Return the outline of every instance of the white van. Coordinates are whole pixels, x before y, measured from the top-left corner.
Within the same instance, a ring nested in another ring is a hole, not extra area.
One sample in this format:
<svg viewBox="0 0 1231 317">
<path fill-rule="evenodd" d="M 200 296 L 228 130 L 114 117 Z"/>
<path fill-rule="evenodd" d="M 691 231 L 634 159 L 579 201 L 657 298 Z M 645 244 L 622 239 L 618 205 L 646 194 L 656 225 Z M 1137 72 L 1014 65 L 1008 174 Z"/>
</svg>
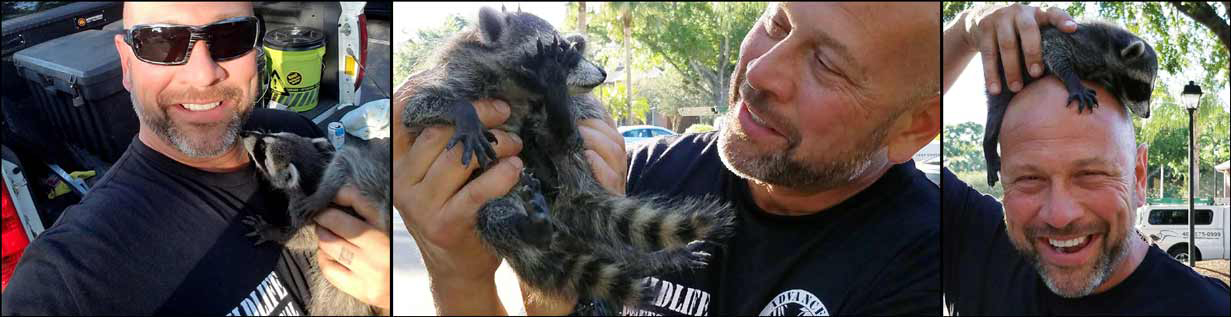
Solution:
<svg viewBox="0 0 1231 317">
<path fill-rule="evenodd" d="M 1137 228 L 1153 243 L 1173 257 L 1182 262 L 1187 262 L 1189 237 L 1188 204 L 1145 205 L 1138 209 Z M 1194 205 L 1195 221 L 1195 260 L 1224 259 L 1231 258 L 1228 252 L 1231 248 L 1228 231 L 1231 226 L 1228 210 L 1228 206 L 1200 205 Z"/>
</svg>

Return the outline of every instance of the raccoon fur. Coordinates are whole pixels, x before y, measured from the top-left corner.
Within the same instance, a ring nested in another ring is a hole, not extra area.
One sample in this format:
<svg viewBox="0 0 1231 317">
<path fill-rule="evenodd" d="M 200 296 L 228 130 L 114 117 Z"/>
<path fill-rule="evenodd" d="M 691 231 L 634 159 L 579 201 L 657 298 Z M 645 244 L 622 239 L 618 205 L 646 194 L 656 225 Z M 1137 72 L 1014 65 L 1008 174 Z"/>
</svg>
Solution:
<svg viewBox="0 0 1231 317">
<path fill-rule="evenodd" d="M 1087 109 L 1092 112 L 1097 105 L 1096 92 L 1081 85 L 1082 79 L 1096 82 L 1115 95 L 1119 102 L 1141 118 L 1148 118 L 1150 114 L 1150 100 L 1157 71 L 1157 55 L 1150 45 L 1135 35 L 1116 25 L 1099 21 L 1086 21 L 1079 24 L 1075 33 L 1064 33 L 1052 27 L 1045 27 L 1041 31 L 1043 62 L 1046 71 L 1055 75 L 1063 82 L 1070 94 L 1068 101 L 1078 101 L 1078 114 Z M 988 113 L 983 142 L 989 186 L 993 186 L 999 179 L 1000 159 L 997 149 L 1000 127 L 1008 104 L 1016 94 L 1009 89 L 1004 73 L 1005 65 L 998 59 L 1000 70 L 1000 95 L 988 94 Z M 1023 64 L 1014 66 L 1020 68 L 1024 87 L 1035 79 L 1030 77 Z"/>
<path fill-rule="evenodd" d="M 388 139 L 372 139 L 366 145 L 346 144 L 339 152 L 324 138 L 311 139 L 289 133 L 265 133 L 250 131 L 244 133 L 242 142 L 257 169 L 272 186 L 286 192 L 288 200 L 289 226 L 274 226 L 257 216 L 248 216 L 244 221 L 255 229 L 248 235 L 257 238 L 256 244 L 272 241 L 283 244 L 289 249 L 307 252 L 314 261 L 318 242 L 313 219 L 322 209 L 329 206 L 343 185 L 350 184 L 355 186 L 364 198 L 378 208 L 382 220 L 377 228 L 389 235 L 391 223 L 390 181 L 391 159 Z M 373 315 L 377 309 L 339 290 L 326 280 L 318 268 L 307 271 L 311 296 L 307 309 L 311 315 Z M 341 209 L 359 217 L 353 210 Z"/>
<path fill-rule="evenodd" d="M 604 109 L 588 92 L 605 81 L 606 72 L 582 56 L 586 42 L 581 36 L 561 37 L 550 24 L 532 14 L 480 9 L 477 26 L 460 32 L 436 51 L 429 66 L 402 85 L 405 92 L 394 102 L 406 102 L 403 120 L 412 134 L 432 125 L 453 126 L 456 132 L 446 147 L 462 146 L 464 166 L 474 153 L 482 170 L 495 158 L 485 131 L 470 101 L 494 97 L 508 102 L 512 114 L 500 129 L 520 136 L 524 146 L 519 156 L 526 164 L 518 183 L 508 195 L 487 202 L 478 212 L 476 228 L 484 244 L 506 260 L 528 286 L 544 294 L 559 296 L 576 295 L 580 300 L 595 299 L 614 305 L 642 306 L 653 294 L 645 277 L 705 266 L 710 256 L 701 246 L 719 241 L 730 235 L 735 217 L 729 206 L 716 199 L 633 199 L 609 194 L 593 177 L 575 121 L 582 119 L 607 119 Z"/>
</svg>

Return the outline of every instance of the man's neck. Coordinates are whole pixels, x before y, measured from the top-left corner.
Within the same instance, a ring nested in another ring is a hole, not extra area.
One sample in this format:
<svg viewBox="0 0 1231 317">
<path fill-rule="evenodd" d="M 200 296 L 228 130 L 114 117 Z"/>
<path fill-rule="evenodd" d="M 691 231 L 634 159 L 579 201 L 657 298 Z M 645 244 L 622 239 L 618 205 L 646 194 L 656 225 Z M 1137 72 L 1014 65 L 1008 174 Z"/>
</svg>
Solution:
<svg viewBox="0 0 1231 317">
<path fill-rule="evenodd" d="M 143 131 L 138 132 L 138 139 L 144 144 L 153 150 L 162 154 L 182 164 L 204 171 L 214 173 L 222 173 L 238 171 L 246 167 L 250 161 L 248 156 L 243 149 L 238 143 L 234 144 L 230 149 L 219 155 L 211 157 L 199 158 L 186 155 L 151 132 Z"/>
<path fill-rule="evenodd" d="M 809 191 L 762 183 L 745 179 L 749 187 L 753 201 L 758 207 L 768 213 L 789 216 L 799 216 L 817 213 L 840 203 L 869 187 L 888 171 L 892 164 L 884 161 L 878 166 L 871 166 L 861 175 L 852 180 L 848 185 L 820 191 Z"/>
<path fill-rule="evenodd" d="M 1128 278 L 1140 265 L 1143 262 L 1149 247 L 1146 242 L 1139 237 L 1129 237 L 1128 242 L 1128 255 L 1118 264 L 1113 268 L 1111 274 L 1103 283 L 1093 290 L 1091 294 L 1099 294 L 1105 292 L 1118 285 Z M 1135 230 L 1129 229 L 1128 235 L 1139 235 Z"/>
</svg>

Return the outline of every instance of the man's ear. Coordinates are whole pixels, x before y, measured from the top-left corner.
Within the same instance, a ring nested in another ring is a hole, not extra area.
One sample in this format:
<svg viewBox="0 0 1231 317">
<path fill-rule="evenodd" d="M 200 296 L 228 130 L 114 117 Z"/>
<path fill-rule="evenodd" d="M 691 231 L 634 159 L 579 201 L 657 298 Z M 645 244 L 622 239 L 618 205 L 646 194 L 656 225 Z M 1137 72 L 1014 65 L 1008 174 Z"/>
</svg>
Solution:
<svg viewBox="0 0 1231 317">
<path fill-rule="evenodd" d="M 941 116 L 940 95 L 933 95 L 923 99 L 922 103 L 912 107 L 907 107 L 908 113 L 901 115 L 891 127 L 886 137 L 889 161 L 896 165 L 910 160 L 916 153 L 939 135 L 941 127 L 940 114 Z"/>
<path fill-rule="evenodd" d="M 116 34 L 114 37 L 114 41 L 117 52 L 119 56 L 122 69 L 122 81 L 123 87 L 131 93 L 132 91 L 132 86 L 130 78 L 130 67 L 129 62 L 131 59 L 131 51 L 128 46 L 124 41 L 124 34 Z"/>
<path fill-rule="evenodd" d="M 1140 144 L 1137 148 L 1134 165 L 1134 176 L 1136 177 L 1134 186 L 1136 186 L 1136 195 L 1132 198 L 1136 200 L 1136 206 L 1144 206 L 1146 202 L 1148 155 L 1148 144 Z"/>
</svg>

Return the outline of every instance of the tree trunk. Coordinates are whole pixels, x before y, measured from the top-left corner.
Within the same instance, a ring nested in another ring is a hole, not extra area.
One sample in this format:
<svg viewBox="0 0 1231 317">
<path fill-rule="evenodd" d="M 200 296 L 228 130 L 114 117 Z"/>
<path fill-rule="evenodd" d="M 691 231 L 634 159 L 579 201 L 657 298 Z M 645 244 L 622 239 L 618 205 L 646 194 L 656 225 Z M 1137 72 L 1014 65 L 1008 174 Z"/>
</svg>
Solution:
<svg viewBox="0 0 1231 317">
<path fill-rule="evenodd" d="M 1204 26 L 1214 33 L 1225 50 L 1231 50 L 1231 26 L 1229 26 L 1227 21 L 1221 18 L 1213 7 L 1206 3 L 1198 2 L 1167 2 L 1175 7 L 1183 14 L 1191 18 L 1195 21 Z M 1224 2 L 1225 7 L 1228 2 Z"/>
<path fill-rule="evenodd" d="M 631 58 L 632 54 L 631 49 L 631 9 L 626 7 L 622 17 L 624 38 L 625 54 L 625 71 L 626 77 L 625 88 L 627 113 L 626 125 L 632 125 L 633 120 L 632 97 L 632 71 Z"/>
<path fill-rule="evenodd" d="M 578 12 L 577 25 L 578 29 L 577 32 L 581 34 L 587 34 L 587 25 L 586 2 L 582 1 L 583 2 L 578 2 Z"/>
</svg>

